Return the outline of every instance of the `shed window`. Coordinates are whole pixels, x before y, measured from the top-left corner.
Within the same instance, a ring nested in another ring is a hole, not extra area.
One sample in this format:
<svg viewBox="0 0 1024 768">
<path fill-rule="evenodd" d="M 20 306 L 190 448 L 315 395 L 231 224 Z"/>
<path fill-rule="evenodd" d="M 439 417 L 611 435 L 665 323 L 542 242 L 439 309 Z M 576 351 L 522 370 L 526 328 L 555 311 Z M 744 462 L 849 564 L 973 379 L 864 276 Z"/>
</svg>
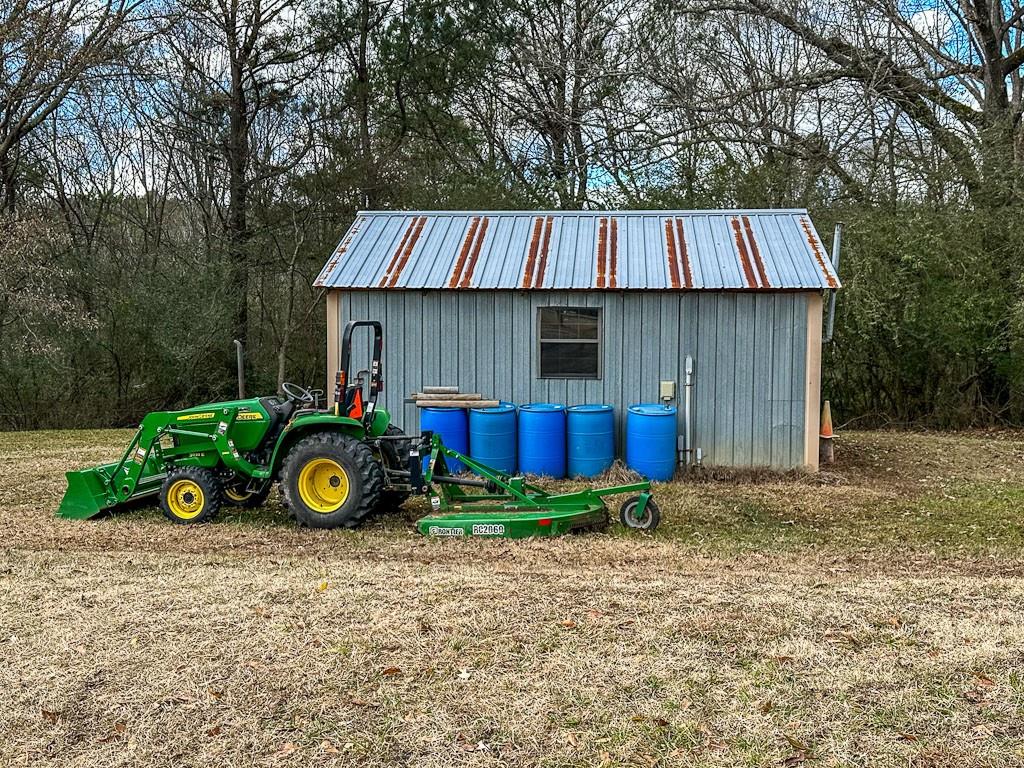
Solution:
<svg viewBox="0 0 1024 768">
<path fill-rule="evenodd" d="M 600 308 L 556 307 L 543 307 L 538 309 L 539 369 L 541 378 L 600 379 L 601 343 L 601 312 Z"/>
</svg>

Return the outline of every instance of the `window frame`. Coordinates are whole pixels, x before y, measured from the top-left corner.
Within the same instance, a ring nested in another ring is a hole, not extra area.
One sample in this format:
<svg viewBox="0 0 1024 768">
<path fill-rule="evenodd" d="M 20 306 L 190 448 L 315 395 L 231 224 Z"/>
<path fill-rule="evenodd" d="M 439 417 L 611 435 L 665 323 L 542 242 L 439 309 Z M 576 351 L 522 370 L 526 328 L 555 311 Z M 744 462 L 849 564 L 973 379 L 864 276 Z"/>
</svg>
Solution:
<svg viewBox="0 0 1024 768">
<path fill-rule="evenodd" d="M 536 339 L 535 350 L 538 379 L 592 381 L 598 381 L 603 379 L 603 346 L 604 342 L 603 329 L 603 307 L 587 306 L 555 305 L 537 306 L 535 319 Z M 597 376 L 565 375 L 559 375 L 545 374 L 542 367 L 542 345 L 551 343 L 595 344 L 597 349 Z M 597 339 L 545 339 L 542 335 L 542 314 L 544 310 L 570 311 L 585 310 L 595 311 L 597 315 Z"/>
</svg>

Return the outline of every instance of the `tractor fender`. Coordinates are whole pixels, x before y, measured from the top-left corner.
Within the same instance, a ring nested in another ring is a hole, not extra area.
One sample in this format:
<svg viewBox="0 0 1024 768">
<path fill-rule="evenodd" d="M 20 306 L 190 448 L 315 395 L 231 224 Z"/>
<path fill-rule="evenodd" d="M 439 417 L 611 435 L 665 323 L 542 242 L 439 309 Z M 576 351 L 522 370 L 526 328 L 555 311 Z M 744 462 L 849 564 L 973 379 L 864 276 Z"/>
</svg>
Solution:
<svg viewBox="0 0 1024 768">
<path fill-rule="evenodd" d="M 276 477 L 282 463 L 292 445 L 310 434 L 321 432 L 337 432 L 361 441 L 366 437 L 364 429 L 360 421 L 346 417 L 326 413 L 319 413 L 300 416 L 293 420 L 285 427 L 277 441 L 270 459 L 271 477 Z"/>
</svg>

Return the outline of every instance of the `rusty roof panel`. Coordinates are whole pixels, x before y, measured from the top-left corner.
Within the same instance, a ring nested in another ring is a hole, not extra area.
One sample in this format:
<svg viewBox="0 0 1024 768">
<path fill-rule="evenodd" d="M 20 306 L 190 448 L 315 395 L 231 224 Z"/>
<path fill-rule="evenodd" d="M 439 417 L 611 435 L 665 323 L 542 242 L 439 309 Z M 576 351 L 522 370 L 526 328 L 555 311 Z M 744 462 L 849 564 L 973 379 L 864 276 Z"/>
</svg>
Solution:
<svg viewBox="0 0 1024 768">
<path fill-rule="evenodd" d="M 388 288 L 463 290 L 467 289 L 736 290 L 815 290 L 840 286 L 831 262 L 806 210 L 635 211 L 522 211 L 410 212 L 368 211 L 358 213 L 354 223 L 327 260 L 315 284 L 322 287 L 355 289 Z"/>
</svg>

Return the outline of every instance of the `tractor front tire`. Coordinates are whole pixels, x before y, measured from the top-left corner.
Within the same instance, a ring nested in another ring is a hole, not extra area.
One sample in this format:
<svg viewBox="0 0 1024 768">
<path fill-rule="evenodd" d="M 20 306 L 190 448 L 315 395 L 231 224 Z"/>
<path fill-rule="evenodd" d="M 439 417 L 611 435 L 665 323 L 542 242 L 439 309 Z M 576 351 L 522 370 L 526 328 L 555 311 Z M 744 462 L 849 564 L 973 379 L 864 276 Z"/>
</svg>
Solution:
<svg viewBox="0 0 1024 768">
<path fill-rule="evenodd" d="M 383 471 L 368 445 L 351 437 L 335 432 L 321 432 L 302 439 L 289 450 L 283 466 L 281 488 L 285 502 L 300 525 L 316 528 L 356 527 L 377 505 L 383 483 Z"/>
<path fill-rule="evenodd" d="M 168 472 L 163 482 L 159 496 L 161 509 L 166 518 L 177 524 L 195 524 L 210 521 L 217 513 L 221 505 L 223 489 L 221 482 L 211 470 L 195 467 L 181 467 Z"/>
</svg>

